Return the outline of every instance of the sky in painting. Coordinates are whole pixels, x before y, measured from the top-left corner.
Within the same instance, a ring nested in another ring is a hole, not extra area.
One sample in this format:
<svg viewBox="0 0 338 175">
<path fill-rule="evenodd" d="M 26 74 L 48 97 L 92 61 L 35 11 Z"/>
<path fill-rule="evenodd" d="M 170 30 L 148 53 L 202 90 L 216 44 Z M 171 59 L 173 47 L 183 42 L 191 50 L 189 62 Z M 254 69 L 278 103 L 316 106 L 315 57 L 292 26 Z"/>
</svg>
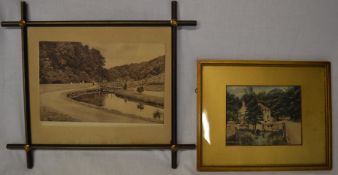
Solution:
<svg viewBox="0 0 338 175">
<path fill-rule="evenodd" d="M 105 68 L 109 68 L 122 65 L 134 63 L 138 63 L 151 60 L 159 56 L 165 55 L 165 45 L 161 43 L 112 43 L 94 42 L 86 43 L 88 42 L 83 42 L 84 45 L 88 45 L 88 47 L 93 48 L 94 48 L 100 51 L 102 56 L 105 58 Z"/>
<path fill-rule="evenodd" d="M 227 92 L 228 92 L 235 95 L 240 98 L 246 93 L 248 87 L 252 87 L 254 92 L 257 94 L 261 92 L 265 92 L 267 93 L 272 90 L 274 89 L 278 89 L 285 90 L 291 86 L 226 86 L 226 88 Z"/>
</svg>

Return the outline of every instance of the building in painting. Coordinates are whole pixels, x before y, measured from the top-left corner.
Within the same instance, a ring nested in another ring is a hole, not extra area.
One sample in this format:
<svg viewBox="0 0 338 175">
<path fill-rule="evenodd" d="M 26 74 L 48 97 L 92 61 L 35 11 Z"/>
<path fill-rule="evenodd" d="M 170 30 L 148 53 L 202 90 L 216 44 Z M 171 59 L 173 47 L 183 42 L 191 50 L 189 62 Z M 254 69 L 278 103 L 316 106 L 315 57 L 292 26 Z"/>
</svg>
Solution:
<svg viewBox="0 0 338 175">
<path fill-rule="evenodd" d="M 260 108 L 263 115 L 263 120 L 265 123 L 270 122 L 274 119 L 271 117 L 271 112 L 270 108 L 267 107 L 261 103 L 258 103 L 258 105 Z"/>
</svg>

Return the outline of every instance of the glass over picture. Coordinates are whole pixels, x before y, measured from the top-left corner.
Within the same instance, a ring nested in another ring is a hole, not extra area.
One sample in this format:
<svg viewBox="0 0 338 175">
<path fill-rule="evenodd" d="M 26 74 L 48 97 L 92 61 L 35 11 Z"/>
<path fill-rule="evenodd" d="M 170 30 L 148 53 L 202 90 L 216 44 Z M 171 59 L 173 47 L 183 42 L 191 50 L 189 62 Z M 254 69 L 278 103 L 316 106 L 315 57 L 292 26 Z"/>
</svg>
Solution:
<svg viewBox="0 0 338 175">
<path fill-rule="evenodd" d="M 161 43 L 102 43 L 98 42 L 86 43 L 78 41 L 39 41 L 39 61 L 40 101 L 40 121 L 47 121 L 70 122 L 100 122 L 123 123 L 145 123 L 164 124 L 164 88 L 165 60 L 165 46 Z"/>
<path fill-rule="evenodd" d="M 226 145 L 243 145 L 247 146 L 262 145 L 298 145 L 302 144 L 301 115 L 301 86 L 266 86 L 244 85 L 226 85 Z"/>
</svg>

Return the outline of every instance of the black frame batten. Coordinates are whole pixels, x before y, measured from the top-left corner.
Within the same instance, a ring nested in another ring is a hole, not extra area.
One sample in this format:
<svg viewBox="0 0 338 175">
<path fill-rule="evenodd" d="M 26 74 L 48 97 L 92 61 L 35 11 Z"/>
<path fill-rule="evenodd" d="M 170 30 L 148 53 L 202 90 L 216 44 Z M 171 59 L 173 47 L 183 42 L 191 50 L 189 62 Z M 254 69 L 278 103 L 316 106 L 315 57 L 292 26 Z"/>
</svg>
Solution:
<svg viewBox="0 0 338 175">
<path fill-rule="evenodd" d="M 177 151 L 187 149 L 195 149 L 196 145 L 194 144 L 177 144 L 177 91 L 176 87 L 177 77 L 177 27 L 182 26 L 196 26 L 198 21 L 192 20 L 177 20 L 177 1 L 171 1 L 171 20 L 124 20 L 126 21 L 118 20 L 114 21 L 110 20 L 98 21 L 29 21 L 27 17 L 27 4 L 23 0 L 21 3 L 21 19 L 18 21 L 1 21 L 1 27 L 21 27 L 22 43 L 22 48 L 23 80 L 24 97 L 25 131 L 25 144 L 7 144 L 6 149 L 23 149 L 26 151 L 27 163 L 27 168 L 33 168 L 33 150 L 136 150 L 150 150 L 154 149 L 163 150 L 171 149 L 172 161 L 172 168 L 177 168 Z M 128 27 L 137 26 L 153 27 L 166 26 L 171 26 L 172 62 L 172 96 L 171 94 L 172 102 L 171 139 L 170 144 L 32 144 L 31 135 L 31 126 L 29 86 L 28 54 L 27 41 L 27 27 L 68 27 L 71 26 L 77 27 L 86 26 L 130 26 Z"/>
<path fill-rule="evenodd" d="M 176 41 L 177 35 L 177 2 L 173 0 L 172 4 L 171 13 L 171 24 L 172 22 L 171 29 L 171 34 L 172 40 L 171 38 L 172 48 L 172 85 L 171 83 L 172 89 L 172 117 L 173 115 L 171 124 L 173 129 L 171 130 L 172 134 L 171 133 L 171 138 L 172 152 L 171 150 L 172 158 L 172 168 L 176 168 L 177 166 L 177 160 L 176 162 L 177 156 L 177 147 L 176 149 L 177 141 L 177 134 L 176 130 L 177 126 L 177 117 L 176 100 L 177 92 L 176 85 L 177 75 L 176 71 L 177 63 L 177 49 L 176 51 L 177 45 L 177 39 Z"/>
</svg>

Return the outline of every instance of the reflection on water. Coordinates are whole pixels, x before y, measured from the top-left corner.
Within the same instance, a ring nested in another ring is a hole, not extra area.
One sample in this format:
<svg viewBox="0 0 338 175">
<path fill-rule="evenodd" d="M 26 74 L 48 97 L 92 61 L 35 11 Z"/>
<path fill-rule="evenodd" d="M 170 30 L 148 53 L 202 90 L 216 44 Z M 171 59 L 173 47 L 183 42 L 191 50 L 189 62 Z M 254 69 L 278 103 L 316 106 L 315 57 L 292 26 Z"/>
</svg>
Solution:
<svg viewBox="0 0 338 175">
<path fill-rule="evenodd" d="M 91 104 L 102 107 L 104 106 L 104 98 L 102 94 L 96 93 L 90 93 L 92 94 L 87 94 L 72 98 L 75 100 Z"/>
<path fill-rule="evenodd" d="M 151 119 L 155 119 L 161 121 L 163 121 L 163 109 L 161 108 L 148 105 L 141 102 L 137 102 L 131 101 L 121 97 L 118 97 L 114 94 L 110 93 L 89 93 L 91 94 L 86 94 L 73 98 L 75 100 L 91 104 L 108 109 L 116 110 L 121 112 L 125 114 L 131 114 L 136 115 L 139 117 Z"/>
</svg>

